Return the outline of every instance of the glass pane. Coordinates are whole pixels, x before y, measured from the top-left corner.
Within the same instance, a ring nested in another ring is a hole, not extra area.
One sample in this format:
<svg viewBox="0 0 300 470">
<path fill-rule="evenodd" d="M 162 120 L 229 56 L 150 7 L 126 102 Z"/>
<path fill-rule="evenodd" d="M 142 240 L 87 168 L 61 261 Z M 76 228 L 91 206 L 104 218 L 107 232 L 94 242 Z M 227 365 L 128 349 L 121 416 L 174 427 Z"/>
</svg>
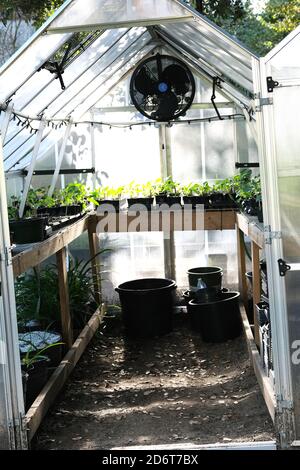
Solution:
<svg viewBox="0 0 300 470">
<path fill-rule="evenodd" d="M 42 65 L 53 55 L 53 53 L 72 35 L 68 34 L 61 34 L 57 35 L 45 35 L 41 36 L 37 39 L 18 57 L 11 64 L 6 67 L 4 65 L 0 72 L 0 101 L 4 102 Z"/>
<path fill-rule="evenodd" d="M 272 71 L 272 75 L 275 80 L 279 80 L 282 79 L 287 80 L 300 79 L 300 33 L 297 34 L 289 44 L 273 57 L 271 63 Z"/>
<path fill-rule="evenodd" d="M 200 33 L 187 23 L 182 24 L 176 24 L 160 26 L 161 30 L 171 37 L 173 41 L 180 43 L 180 46 L 189 51 L 192 55 L 201 59 L 216 70 L 217 73 L 225 75 L 246 89 L 251 91 L 253 90 L 252 79 L 252 71 L 251 66 L 246 65 L 238 59 L 233 56 L 227 49 L 227 44 L 222 44 L 221 40 L 217 46 L 211 41 L 209 36 L 200 34 Z"/>
<path fill-rule="evenodd" d="M 138 24 L 145 22 L 150 25 L 153 21 L 180 18 L 192 18 L 191 13 L 171 0 L 143 0 L 142 2 L 139 0 L 89 0 L 88 4 L 85 0 L 74 0 L 68 8 L 56 19 L 51 24 L 49 31 L 69 30 L 79 29 L 85 26 L 90 26 L 98 28 L 101 26 L 114 25 L 136 22 Z"/>
<path fill-rule="evenodd" d="M 59 113 L 59 116 L 66 116 L 72 112 L 78 106 L 82 104 L 84 108 L 89 109 L 87 105 L 88 101 L 86 101 L 93 92 L 99 93 L 99 87 L 107 80 L 112 77 L 116 81 L 126 73 L 126 64 L 131 59 L 148 43 L 150 38 L 148 33 L 144 33 L 138 42 L 136 40 L 141 34 L 141 29 L 137 28 L 128 32 L 122 39 L 122 40 L 113 47 L 105 54 L 89 69 L 78 78 L 75 83 L 65 90 L 62 96 L 53 102 L 47 109 L 48 115 L 53 116 Z M 92 98 L 91 106 L 97 101 L 97 97 L 94 102 Z M 79 109 L 77 114 L 81 115 Z M 116 78 L 118 74 L 119 78 Z"/>
<path fill-rule="evenodd" d="M 59 80 L 53 78 L 53 74 L 45 70 L 37 73 L 30 81 L 30 87 L 23 87 L 17 95 L 15 105 L 17 109 L 20 109 L 19 105 L 23 106 L 23 111 L 29 114 L 37 114 L 44 110 L 48 105 L 56 99 L 61 102 L 67 99 L 72 91 L 72 85 L 76 84 L 77 79 L 82 83 L 87 83 L 99 73 L 99 60 L 104 57 L 107 52 L 117 41 L 122 39 L 127 30 L 122 28 L 121 30 L 107 31 L 93 43 L 66 68 L 62 76 L 66 89 L 62 91 Z M 41 85 L 36 86 L 36 81 L 41 78 Z M 42 93 L 37 94 L 40 88 Z M 45 78 L 49 79 L 44 84 Z"/>
</svg>

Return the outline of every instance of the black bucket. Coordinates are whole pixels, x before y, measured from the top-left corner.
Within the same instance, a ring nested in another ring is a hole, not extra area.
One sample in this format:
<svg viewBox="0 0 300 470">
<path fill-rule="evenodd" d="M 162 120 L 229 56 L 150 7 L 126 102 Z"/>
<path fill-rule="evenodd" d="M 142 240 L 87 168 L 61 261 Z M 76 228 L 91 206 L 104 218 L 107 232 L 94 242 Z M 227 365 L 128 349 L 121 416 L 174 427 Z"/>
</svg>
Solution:
<svg viewBox="0 0 300 470">
<path fill-rule="evenodd" d="M 118 286 L 115 290 L 119 293 L 122 310 L 122 316 L 127 336 L 143 338 L 160 336 L 171 331 L 173 327 L 173 319 L 174 291 L 177 287 L 175 281 L 169 279 L 151 278 L 145 278 L 126 282 Z"/>
<path fill-rule="evenodd" d="M 218 289 L 216 290 L 221 290 L 223 271 L 222 273 L 222 268 L 218 267 L 199 267 L 197 268 L 189 269 L 187 273 L 188 273 L 188 277 L 189 283 L 190 288 L 196 288 L 199 278 L 205 283 L 207 287 L 212 287 Z"/>
<path fill-rule="evenodd" d="M 199 303 L 192 299 L 188 304 L 188 309 L 191 319 L 191 325 L 194 330 L 200 333 L 204 342 L 219 343 L 238 337 L 241 333 L 242 329 L 242 325 L 239 307 L 239 302 L 240 292 L 220 292 L 218 301 L 207 303 Z"/>
</svg>

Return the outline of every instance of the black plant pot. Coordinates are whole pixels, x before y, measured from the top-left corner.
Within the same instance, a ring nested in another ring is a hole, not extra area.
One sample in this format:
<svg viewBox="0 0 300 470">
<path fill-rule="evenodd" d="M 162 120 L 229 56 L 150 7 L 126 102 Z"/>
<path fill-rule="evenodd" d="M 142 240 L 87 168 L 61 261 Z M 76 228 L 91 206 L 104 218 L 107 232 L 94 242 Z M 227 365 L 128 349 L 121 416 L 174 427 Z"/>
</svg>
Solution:
<svg viewBox="0 0 300 470">
<path fill-rule="evenodd" d="M 189 284 L 190 288 L 197 288 L 198 280 L 200 279 L 205 283 L 207 287 L 211 287 L 221 291 L 223 271 L 222 273 L 222 268 L 218 267 L 199 267 L 193 268 L 188 270 L 188 274 Z"/>
<path fill-rule="evenodd" d="M 119 212 L 120 208 L 120 200 L 97 200 L 98 205 L 97 208 L 100 212 L 104 210 L 104 206 L 106 206 L 108 207 L 105 207 L 105 211 L 112 212 Z"/>
<path fill-rule="evenodd" d="M 42 215 L 47 215 L 50 217 L 62 217 L 67 215 L 68 208 L 69 206 L 60 205 L 60 206 L 45 207 L 41 207 L 37 209 L 37 214 Z"/>
<path fill-rule="evenodd" d="M 192 299 L 187 306 L 190 314 L 192 329 L 200 333 L 204 342 L 217 343 L 226 341 L 238 337 L 241 333 L 242 329 L 242 325 L 239 307 L 239 292 L 223 292 L 219 294 L 218 300 L 207 303 L 200 303 Z"/>
<path fill-rule="evenodd" d="M 34 243 L 42 241 L 50 235 L 51 233 L 50 227 L 47 226 L 48 221 L 48 217 L 35 217 L 37 218 L 32 218 L 17 220 L 13 220 L 9 222 L 10 232 L 12 235 L 12 239 L 14 243 L 19 244 Z"/>
<path fill-rule="evenodd" d="M 128 209 L 129 209 L 134 205 L 138 205 L 136 204 L 143 206 L 147 210 L 151 210 L 151 208 L 153 205 L 154 198 L 152 197 L 147 197 L 143 198 L 128 198 L 127 201 L 128 205 Z"/>
<path fill-rule="evenodd" d="M 77 215 L 81 214 L 81 213 L 83 209 L 83 204 L 76 204 L 78 205 L 73 205 L 67 206 L 67 215 Z"/>
<path fill-rule="evenodd" d="M 28 375 L 26 383 L 26 392 L 25 409 L 27 410 L 32 404 L 46 383 L 48 376 L 48 368 L 49 360 L 47 357 L 43 357 L 28 368 L 22 366 L 22 370 Z"/>
<path fill-rule="evenodd" d="M 122 310 L 122 317 L 127 335 L 132 337 L 147 338 L 164 335 L 172 330 L 173 326 L 173 320 L 174 292 L 177 287 L 175 281 L 167 279 L 153 278 L 147 278 L 126 282 L 120 285 L 115 290 L 119 293 Z"/>
<path fill-rule="evenodd" d="M 156 206 L 164 204 L 169 206 L 176 205 L 174 204 L 182 206 L 181 205 L 181 196 L 170 196 L 166 194 L 159 194 L 155 197 L 156 201 Z"/>
<path fill-rule="evenodd" d="M 210 195 L 210 208 L 220 209 L 224 209 L 237 208 L 236 203 L 232 195 L 220 193 L 214 193 Z"/>
<path fill-rule="evenodd" d="M 184 205 L 188 205 L 192 206 L 193 209 L 195 209 L 197 205 L 204 205 L 205 209 L 209 207 L 209 197 L 207 196 L 183 196 L 183 201 Z"/>
</svg>

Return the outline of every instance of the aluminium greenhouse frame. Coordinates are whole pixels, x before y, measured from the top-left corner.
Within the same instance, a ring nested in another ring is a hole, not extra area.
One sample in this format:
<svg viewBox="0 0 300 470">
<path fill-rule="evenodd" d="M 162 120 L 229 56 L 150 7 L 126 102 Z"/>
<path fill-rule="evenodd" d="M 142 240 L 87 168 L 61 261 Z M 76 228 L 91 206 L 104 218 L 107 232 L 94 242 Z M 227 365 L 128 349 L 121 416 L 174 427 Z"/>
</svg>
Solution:
<svg viewBox="0 0 300 470">
<path fill-rule="evenodd" d="M 92 111 L 97 102 L 118 83 L 129 75 L 138 63 L 159 47 L 163 47 L 186 62 L 195 72 L 209 81 L 218 76 L 221 80 L 219 90 L 242 111 L 258 144 L 263 194 L 264 224 L 273 339 L 276 409 L 276 426 L 281 447 L 300 446 L 300 373 L 297 353 L 300 346 L 300 328 L 295 313 L 300 306 L 300 300 L 289 280 L 299 272 L 300 257 L 287 251 L 285 240 L 288 236 L 288 228 L 284 226 L 281 178 L 283 156 L 279 146 L 276 124 L 283 105 L 278 97 L 283 88 L 292 96 L 296 96 L 300 82 L 299 49 L 300 26 L 264 58 L 260 59 L 181 0 L 160 0 L 159 5 L 153 0 L 146 0 L 144 11 L 142 2 L 135 0 L 123 2 L 124 12 L 113 11 L 117 18 L 113 22 L 106 0 L 67 0 L 58 10 L 12 58 L 0 70 L 0 108 L 6 112 L 1 124 L 0 154 L 0 242 L 1 258 L 0 351 L 0 392 L 4 389 L 4 402 L 0 412 L 0 434 L 6 448 L 18 449 L 27 448 L 24 408 L 17 336 L 17 327 L 13 277 L 5 185 L 5 178 L 29 166 L 20 213 L 22 215 L 36 160 L 47 151 L 47 139 L 51 131 L 47 126 L 61 124 L 66 125 L 64 140 L 53 177 L 50 192 L 54 189 L 70 128 L 83 119 L 84 114 Z M 42 67 L 75 31 L 101 30 L 94 42 L 103 48 L 98 52 L 88 47 L 67 67 L 63 76 L 66 83 L 66 92 L 59 91 L 59 83 Z M 34 137 L 24 124 L 19 131 L 13 121 L 15 117 L 26 123 L 35 121 L 37 133 Z M 281 58 L 289 48 L 296 49 L 298 54 L 286 54 L 290 62 L 282 58 L 282 75 L 277 77 L 278 64 L 273 68 L 273 61 Z M 282 258 L 291 268 L 284 277 L 280 272 L 278 262 Z M 295 157 L 290 155 L 290 175 L 297 174 L 298 168 Z M 288 219 L 294 234 L 300 238 L 298 220 Z M 295 119 L 289 137 L 300 143 Z M 161 151 L 162 167 L 168 172 L 167 152 Z M 159 132 L 165 150 L 165 124 L 161 124 Z M 166 249 L 168 266 L 172 255 L 172 249 L 170 244 Z M 80 24 L 76 23 L 77 13 L 85 11 Z M 268 89 L 268 77 L 272 77 L 273 90 Z M 39 100 L 44 96 L 45 107 L 39 108 Z M 96 6 L 99 16 L 90 20 Z M 1 427 L 3 421 L 7 423 L 6 430 Z M 95 54 L 93 64 L 89 55 Z M 96 150 L 92 144 L 93 159 Z M 292 291 L 293 305 L 289 295 Z M 152 7 L 153 15 L 149 16 Z"/>
</svg>

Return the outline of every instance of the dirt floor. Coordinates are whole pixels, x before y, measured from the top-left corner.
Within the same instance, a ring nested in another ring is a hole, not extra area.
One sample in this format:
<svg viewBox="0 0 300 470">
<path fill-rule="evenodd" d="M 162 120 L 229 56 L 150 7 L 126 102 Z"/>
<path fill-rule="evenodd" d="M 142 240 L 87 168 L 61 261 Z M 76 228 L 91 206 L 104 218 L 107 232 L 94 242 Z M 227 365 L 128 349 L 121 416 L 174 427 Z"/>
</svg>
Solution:
<svg viewBox="0 0 300 470">
<path fill-rule="evenodd" d="M 190 331 L 186 314 L 176 314 L 176 324 L 173 332 L 159 339 L 138 341 L 128 340 L 123 337 L 119 320 L 112 320 L 95 337 L 76 368 L 62 393 L 44 421 L 32 445 L 33 449 L 108 449 L 139 445 L 154 445 L 184 443 L 198 444 L 255 441 L 264 441 L 274 439 L 274 430 L 249 361 L 244 336 L 221 344 L 204 344 L 198 335 Z"/>
</svg>

